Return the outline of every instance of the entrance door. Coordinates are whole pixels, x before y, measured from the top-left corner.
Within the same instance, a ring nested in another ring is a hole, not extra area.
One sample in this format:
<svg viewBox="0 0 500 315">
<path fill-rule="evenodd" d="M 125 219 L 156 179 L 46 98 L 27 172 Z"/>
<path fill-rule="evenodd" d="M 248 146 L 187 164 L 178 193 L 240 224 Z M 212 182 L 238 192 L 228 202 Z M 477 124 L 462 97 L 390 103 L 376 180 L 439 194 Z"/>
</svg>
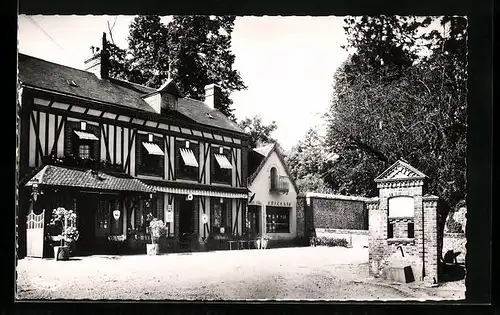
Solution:
<svg viewBox="0 0 500 315">
<path fill-rule="evenodd" d="M 248 214 L 249 226 L 249 230 L 251 234 L 256 234 L 260 233 L 260 219 L 259 221 L 260 215 L 260 211 L 261 207 L 259 206 L 252 205 L 248 206 Z"/>
<path fill-rule="evenodd" d="M 95 229 L 94 224 L 95 214 L 97 210 L 98 206 L 98 201 L 96 195 L 92 194 L 82 194 L 77 201 L 77 209 L 78 217 L 77 222 L 78 228 L 80 235 L 77 244 L 78 251 L 82 254 L 90 254 L 94 248 L 95 244 Z"/>
<path fill-rule="evenodd" d="M 179 235 L 181 236 L 185 233 L 192 234 L 194 231 L 194 200 L 189 201 L 182 197 L 178 198 L 179 202 Z"/>
</svg>

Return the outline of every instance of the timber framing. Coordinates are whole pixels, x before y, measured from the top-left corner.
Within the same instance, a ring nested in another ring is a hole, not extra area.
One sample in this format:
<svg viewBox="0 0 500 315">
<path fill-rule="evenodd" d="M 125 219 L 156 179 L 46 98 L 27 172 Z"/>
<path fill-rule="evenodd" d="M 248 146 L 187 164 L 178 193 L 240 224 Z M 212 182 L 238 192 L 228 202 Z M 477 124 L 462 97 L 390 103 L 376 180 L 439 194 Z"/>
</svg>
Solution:
<svg viewBox="0 0 500 315">
<path fill-rule="evenodd" d="M 157 123 L 161 123 L 178 126 L 180 128 L 188 128 L 207 133 L 215 133 L 222 136 L 233 137 L 242 141 L 241 145 L 246 146 L 249 142 L 249 135 L 247 134 L 214 127 L 198 123 L 192 123 L 185 121 L 177 120 L 162 116 L 156 113 L 115 104 L 80 98 L 72 95 L 68 95 L 55 91 L 43 89 L 25 84 L 23 84 L 24 90 L 22 92 L 30 95 L 34 98 L 41 98 L 53 102 L 57 102 L 80 106 L 91 109 L 102 111 L 100 119 L 107 119 L 119 125 L 118 121 L 123 122 L 122 120 L 116 120 L 118 116 L 113 119 L 103 117 L 105 112 L 131 117 L 131 121 L 134 118 L 148 120 Z M 142 130 L 150 129 L 157 130 L 156 128 L 145 125 L 138 124 L 134 124 L 136 127 L 140 125 Z M 75 112 L 71 114 L 77 114 L 82 115 L 78 118 L 87 117 L 96 117 L 96 116 Z M 190 132 L 188 135 L 192 138 L 196 138 L 207 139 L 207 138 L 195 135 Z M 47 105 L 36 105 L 36 107 L 49 108 Z M 222 144 L 226 141 L 213 139 Z M 67 115 L 69 109 L 62 112 Z M 51 111 L 57 109 L 50 107 Z M 185 134 L 179 131 L 178 134 Z"/>
</svg>

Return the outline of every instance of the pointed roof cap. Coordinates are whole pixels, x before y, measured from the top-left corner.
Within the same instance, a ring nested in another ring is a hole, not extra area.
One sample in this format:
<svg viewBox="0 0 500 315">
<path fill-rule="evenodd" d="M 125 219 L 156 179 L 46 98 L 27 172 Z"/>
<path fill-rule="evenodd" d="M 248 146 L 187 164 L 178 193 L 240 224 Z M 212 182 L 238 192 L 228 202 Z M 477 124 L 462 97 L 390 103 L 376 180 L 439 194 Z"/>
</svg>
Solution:
<svg viewBox="0 0 500 315">
<path fill-rule="evenodd" d="M 375 178 L 375 182 L 393 181 L 400 180 L 421 180 L 429 177 L 428 176 L 412 166 L 406 161 L 402 159 L 397 160 L 397 161 Z"/>
</svg>

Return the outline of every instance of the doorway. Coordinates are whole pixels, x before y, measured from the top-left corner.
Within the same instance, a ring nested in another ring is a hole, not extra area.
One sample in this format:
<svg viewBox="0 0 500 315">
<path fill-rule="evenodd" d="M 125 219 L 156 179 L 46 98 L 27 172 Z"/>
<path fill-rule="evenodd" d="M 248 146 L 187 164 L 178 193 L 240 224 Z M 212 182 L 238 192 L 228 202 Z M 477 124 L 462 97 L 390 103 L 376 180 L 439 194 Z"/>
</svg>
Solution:
<svg viewBox="0 0 500 315">
<path fill-rule="evenodd" d="M 79 254 L 91 254 L 94 249 L 96 244 L 95 233 L 95 222 L 94 224 L 95 213 L 98 207 L 98 202 L 97 195 L 89 193 L 90 194 L 84 193 L 79 196 L 77 203 L 77 216 L 78 214 L 77 224 L 80 235 L 77 244 L 77 250 Z"/>
<path fill-rule="evenodd" d="M 188 200 L 184 197 L 178 197 L 179 211 L 179 235 L 181 236 L 184 234 L 194 234 L 194 204 L 195 204 L 193 200 Z"/>
<path fill-rule="evenodd" d="M 261 206 L 251 205 L 248 206 L 248 210 L 249 230 L 250 234 L 254 234 L 256 235 L 260 233 L 260 216 Z"/>
</svg>

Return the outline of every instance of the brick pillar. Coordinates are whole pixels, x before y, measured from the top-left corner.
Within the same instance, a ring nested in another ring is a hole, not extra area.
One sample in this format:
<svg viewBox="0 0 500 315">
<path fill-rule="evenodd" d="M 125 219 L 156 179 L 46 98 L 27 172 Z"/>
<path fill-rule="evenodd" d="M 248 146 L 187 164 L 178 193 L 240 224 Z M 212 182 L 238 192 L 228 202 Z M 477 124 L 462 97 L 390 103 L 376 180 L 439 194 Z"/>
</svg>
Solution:
<svg viewBox="0 0 500 315">
<path fill-rule="evenodd" d="M 424 268 L 424 240 L 423 238 L 424 218 L 422 198 L 421 194 L 414 197 L 414 225 L 415 255 L 419 257 L 422 262 L 422 268 Z M 424 280 L 421 278 L 415 280 L 419 281 Z M 423 269 L 420 274 L 422 275 L 424 274 Z"/>
<path fill-rule="evenodd" d="M 379 202 L 378 198 L 374 198 L 374 199 L 367 201 L 366 204 L 368 210 L 369 234 L 369 276 L 378 276 L 379 272 L 379 266 L 381 258 L 381 246 L 382 239 L 385 239 L 385 235 L 382 234 L 384 221 L 383 220 L 383 214 L 379 207 Z"/>
<path fill-rule="evenodd" d="M 305 234 L 305 198 L 301 197 L 297 197 L 296 210 L 296 226 L 297 236 L 302 238 Z"/>
<path fill-rule="evenodd" d="M 438 197 L 430 195 L 422 197 L 423 203 L 423 249 L 424 277 L 424 281 L 433 283 L 438 281 L 438 237 L 437 214 L 437 209 Z"/>
</svg>

